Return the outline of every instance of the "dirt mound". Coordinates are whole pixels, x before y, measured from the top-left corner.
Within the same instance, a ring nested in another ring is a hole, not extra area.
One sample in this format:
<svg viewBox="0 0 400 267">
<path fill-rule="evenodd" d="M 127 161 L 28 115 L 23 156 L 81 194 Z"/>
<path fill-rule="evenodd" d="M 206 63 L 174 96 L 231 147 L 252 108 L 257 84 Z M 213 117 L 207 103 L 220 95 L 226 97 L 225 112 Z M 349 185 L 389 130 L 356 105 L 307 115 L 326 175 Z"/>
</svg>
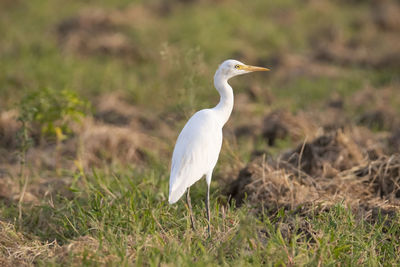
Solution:
<svg viewBox="0 0 400 267">
<path fill-rule="evenodd" d="M 16 119 L 18 115 L 16 111 L 14 110 L 11 110 L 0 113 L 0 150 L 1 148 L 10 149 L 14 149 L 16 148 L 18 144 L 16 136 L 21 126 L 20 123 L 18 123 Z M 0 159 L 1 161 L 1 156 Z"/>
<path fill-rule="evenodd" d="M 137 113 L 137 109 L 131 105 L 122 100 L 122 97 L 117 94 L 114 93 L 110 94 L 102 95 L 95 103 L 96 110 L 94 114 L 94 118 L 105 123 L 122 126 L 125 125 L 129 125 L 132 119 Z"/>
<path fill-rule="evenodd" d="M 251 162 L 243 169 L 239 173 L 238 178 L 231 183 L 228 190 L 228 195 L 230 195 L 240 204 L 247 195 L 248 202 L 273 207 L 294 203 L 293 204 L 303 203 L 312 199 L 317 199 L 319 195 L 317 189 L 306 185 L 312 181 L 301 180 L 299 179 L 293 179 L 296 177 L 294 173 L 288 172 L 283 169 L 277 167 L 276 162 L 270 160 L 266 160 L 265 156 L 260 156 Z"/>
<path fill-rule="evenodd" d="M 385 130 L 389 129 L 389 130 L 396 125 L 396 113 L 391 110 L 387 108 L 380 108 L 376 109 L 370 110 L 365 111 L 359 118 L 357 122 L 368 127 L 369 128 L 377 130 Z"/>
<path fill-rule="evenodd" d="M 265 62 L 263 62 L 267 60 L 258 61 L 260 65 L 269 65 L 271 61 L 274 62 L 275 68 L 275 77 L 280 80 L 285 81 L 300 77 L 318 77 L 325 76 L 335 78 L 333 77 L 338 77 L 341 73 L 340 69 L 336 67 L 331 64 L 327 64 L 321 61 L 315 60 L 311 57 L 309 57 L 293 54 L 279 54 Z"/>
<path fill-rule="evenodd" d="M 367 180 L 369 185 L 372 185 L 374 193 L 383 198 L 385 197 L 390 199 L 395 200 L 400 204 L 400 155 L 395 154 L 391 156 L 384 156 L 352 171 L 352 174 L 363 180 Z"/>
<path fill-rule="evenodd" d="M 160 16 L 168 16 L 174 13 L 177 9 L 186 7 L 186 5 L 203 4 L 207 2 L 212 2 L 213 6 L 214 5 L 227 0 L 174 0 L 163 0 L 159 1 L 148 1 L 148 5 L 149 9 L 150 9 Z"/>
<path fill-rule="evenodd" d="M 363 162 L 368 155 L 366 150 L 358 145 L 351 137 L 349 133 L 346 134 L 339 130 L 331 134 L 321 136 L 310 142 L 303 143 L 293 150 L 283 154 L 280 158 L 283 162 L 289 163 L 293 168 L 297 168 L 309 175 L 316 177 L 319 176 L 328 177 L 336 173 L 350 168 Z"/>
<path fill-rule="evenodd" d="M 371 2 L 371 9 L 372 17 L 374 21 L 380 29 L 391 31 L 400 31 L 400 7 L 396 1 L 384 0 L 376 0 Z"/>
<path fill-rule="evenodd" d="M 155 115 L 145 111 L 135 106 L 128 103 L 121 94 L 115 93 L 111 93 L 103 95 L 96 100 L 94 105 L 96 109 L 94 116 L 95 119 L 108 124 L 119 126 L 130 126 L 133 128 L 140 129 L 143 131 L 156 129 L 159 125 L 159 120 Z"/>
<path fill-rule="evenodd" d="M 371 8 L 371 13 L 365 13 L 362 15 L 355 15 L 352 27 L 357 28 L 357 33 L 347 36 L 343 30 L 336 26 L 331 26 L 321 25 L 309 38 L 310 44 L 313 48 L 311 57 L 313 61 L 320 64 L 327 63 L 345 66 L 356 66 L 364 68 L 386 69 L 391 68 L 398 68 L 400 65 L 400 59 L 399 36 L 400 23 L 398 14 L 399 6 L 393 1 L 372 1 Z"/>
<path fill-rule="evenodd" d="M 352 40 L 346 41 L 339 41 L 327 44 L 321 44 L 316 46 L 313 58 L 318 61 L 323 62 L 331 62 L 340 65 L 356 65 L 362 67 L 385 68 L 396 68 L 400 66 L 400 52 L 398 46 L 397 48 L 391 44 L 398 42 L 399 40 L 397 36 L 385 36 L 386 46 L 378 48 L 376 44 L 364 44 L 366 43 Z M 373 54 L 372 51 L 379 51 Z"/>
<path fill-rule="evenodd" d="M 18 202 L 20 198 L 20 194 L 19 193 L 20 189 L 15 179 L 11 179 L 6 177 L 1 179 L 0 180 L 0 199 L 6 202 L 6 203 L 10 203 L 14 202 L 14 203 Z M 35 197 L 31 199 L 30 193 L 25 200 L 25 196 L 23 200 L 25 202 L 36 202 L 37 200 Z M 34 201 L 29 201 L 32 200 Z"/>
<path fill-rule="evenodd" d="M 157 143 L 156 139 L 146 134 L 139 130 L 135 130 L 129 127 L 116 126 L 102 123 L 91 120 L 87 120 L 84 127 L 79 134 L 81 139 L 81 146 L 82 152 L 80 157 L 84 166 L 100 166 L 106 162 L 111 163 L 117 161 L 124 163 L 142 162 L 145 160 L 146 150 L 157 147 L 157 149 L 163 146 Z"/>
<path fill-rule="evenodd" d="M 270 158 L 264 155 L 256 158 L 241 170 L 237 178 L 228 187 L 227 194 L 240 203 L 247 197 L 248 201 L 260 209 L 264 207 L 275 210 L 281 207 L 293 207 L 319 205 L 323 207 L 329 207 L 335 203 L 343 201 L 356 209 L 362 203 L 364 209 L 368 210 L 376 207 L 389 209 L 400 206 L 400 155 L 396 154 L 388 157 L 377 150 L 374 159 L 369 158 L 369 142 L 357 140 L 359 134 L 352 132 L 345 132 L 339 131 L 334 134 L 321 136 L 308 143 L 304 143 L 294 150 L 286 153 L 275 159 Z"/>
<path fill-rule="evenodd" d="M 173 126 L 177 121 L 183 118 L 175 118 L 171 119 L 167 114 L 158 114 L 133 105 L 127 102 L 122 94 L 113 92 L 113 93 L 103 95 L 96 100 L 94 104 L 96 110 L 94 114 L 94 119 L 105 124 L 109 124 L 111 126 L 124 127 L 128 127 L 134 131 L 138 131 L 152 136 L 156 136 L 163 139 L 174 139 L 176 134 L 175 130 Z"/>
<path fill-rule="evenodd" d="M 118 18 L 118 13 L 99 9 L 88 9 L 83 11 L 79 15 L 67 19 L 58 24 L 57 29 L 58 40 L 63 49 L 84 55 L 89 54 L 104 54 L 122 57 L 135 60 L 139 60 L 143 57 L 136 45 L 132 42 L 128 36 L 123 30 L 124 21 Z"/>
<path fill-rule="evenodd" d="M 395 130 L 394 130 L 391 135 L 388 139 L 388 143 L 389 153 L 395 153 L 400 151 L 400 128 L 399 128 Z"/>
<path fill-rule="evenodd" d="M 355 122 L 366 126 L 374 130 L 395 130 L 399 128 L 400 124 L 400 120 L 397 115 L 399 113 L 395 107 L 400 104 L 400 98 L 397 93 L 398 89 L 395 85 L 377 89 L 368 87 L 358 91 L 351 97 L 352 108 L 360 114 Z"/>
<path fill-rule="evenodd" d="M 284 139 L 288 137 L 293 141 L 298 141 L 307 136 L 312 137 L 317 130 L 317 126 L 309 119 L 305 113 L 300 112 L 295 115 L 285 110 L 275 110 L 270 113 L 264 118 L 263 122 L 263 126 L 262 135 L 267 141 L 270 146 L 274 146 L 276 139 Z"/>
<path fill-rule="evenodd" d="M 64 177 L 43 178 L 39 178 L 35 177 L 34 181 L 30 181 L 25 190 L 22 194 L 23 189 L 19 183 L 21 182 L 14 177 L 5 177 L 0 180 L 0 199 L 8 203 L 12 203 L 16 204 L 20 201 L 25 204 L 29 204 L 36 205 L 41 203 L 45 199 L 49 199 L 54 198 L 59 195 L 68 198 L 72 198 L 73 194 L 70 188 L 72 183 L 72 179 Z"/>
</svg>

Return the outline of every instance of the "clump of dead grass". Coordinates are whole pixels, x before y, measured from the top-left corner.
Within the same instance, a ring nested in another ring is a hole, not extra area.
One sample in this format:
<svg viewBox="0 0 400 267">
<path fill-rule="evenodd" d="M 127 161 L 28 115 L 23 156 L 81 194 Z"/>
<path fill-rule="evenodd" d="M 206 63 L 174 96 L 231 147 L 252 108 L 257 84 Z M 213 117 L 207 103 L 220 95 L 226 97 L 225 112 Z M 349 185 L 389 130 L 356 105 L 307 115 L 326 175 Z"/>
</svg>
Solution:
<svg viewBox="0 0 400 267">
<path fill-rule="evenodd" d="M 60 247 L 56 241 L 50 242 L 42 242 L 36 239 L 31 239 L 25 236 L 20 232 L 18 232 L 13 224 L 1 221 L 0 222 L 0 262 L 1 266 L 31 266 L 35 264 L 38 260 L 43 259 L 54 257 L 57 253 Z"/>
<path fill-rule="evenodd" d="M 85 124 L 85 125 L 80 134 L 82 145 L 81 159 L 85 166 L 101 166 L 104 162 L 111 163 L 117 161 L 124 163 L 133 162 L 139 162 L 145 160 L 145 149 L 148 148 L 156 147 L 156 143 L 155 139 L 139 131 L 135 131 L 128 127 L 113 126 L 89 120 Z"/>
<path fill-rule="evenodd" d="M 84 167 L 96 166 L 100 166 L 105 163 L 111 163 L 115 162 L 124 163 L 142 163 L 146 161 L 147 152 L 155 152 L 163 154 L 166 149 L 166 145 L 162 139 L 168 139 L 171 133 L 170 127 L 154 114 L 146 112 L 135 106 L 133 106 L 123 100 L 123 96 L 118 93 L 113 93 L 100 96 L 95 103 L 96 111 L 93 118 L 89 118 L 83 123 L 83 127 L 79 126 L 75 129 L 77 136 L 77 142 L 80 142 L 80 146 L 79 159 Z"/>
<path fill-rule="evenodd" d="M 338 202 L 342 202 L 356 209 L 363 207 L 367 210 L 378 207 L 382 209 L 391 209 L 400 207 L 400 155 L 385 155 L 379 150 L 374 150 L 374 158 L 370 157 L 369 141 L 364 138 L 362 142 L 356 138 L 360 138 L 355 131 L 343 131 L 339 130 L 333 134 L 320 136 L 309 143 L 303 143 L 299 147 L 280 156 L 276 159 L 268 158 L 264 155 L 256 158 L 240 171 L 238 178 L 231 183 L 228 192 L 240 204 L 246 196 L 248 201 L 254 204 L 259 208 L 265 207 L 276 210 L 281 207 L 290 207 L 291 209 L 302 206 L 311 207 L 318 206 L 328 208 Z"/>
<path fill-rule="evenodd" d="M 41 241 L 36 238 L 32 239 L 26 236 L 21 232 L 16 230 L 14 225 L 6 222 L 0 221 L 0 262 L 1 266 L 33 266 L 42 260 L 51 259 L 51 258 L 55 259 L 57 263 L 78 265 L 85 259 L 90 259 L 98 264 L 106 264 L 109 262 L 115 262 L 118 258 L 116 255 L 110 252 L 108 246 L 104 243 L 101 247 L 99 240 L 96 239 L 90 236 L 82 236 L 63 245 L 58 244 L 56 240 L 51 242 L 47 241 L 45 242 Z M 99 252 L 100 252 L 107 256 L 99 256 Z M 70 255 L 74 255 L 72 263 Z"/>
<path fill-rule="evenodd" d="M 361 179 L 368 179 L 368 185 L 371 186 L 375 194 L 380 197 L 388 199 L 392 202 L 399 203 L 400 197 L 400 154 L 394 154 L 390 156 L 383 156 L 376 160 L 370 162 L 364 166 L 359 167 L 351 172 L 351 175 L 355 175 Z"/>
<path fill-rule="evenodd" d="M 352 133 L 355 131 L 348 130 L 345 132 L 341 130 L 338 130 L 332 133 L 325 134 L 311 141 L 301 144 L 295 149 L 285 153 L 278 159 L 283 162 L 289 163 L 289 165 L 282 163 L 288 167 L 301 170 L 311 176 L 316 177 L 329 177 L 333 176 L 339 172 L 350 168 L 363 162 L 367 156 L 367 147 L 362 147 L 357 144 Z"/>
<path fill-rule="evenodd" d="M 94 238 L 90 236 L 82 236 L 64 245 L 59 249 L 57 257 L 59 262 L 71 264 L 75 265 L 79 265 L 82 261 L 86 259 L 90 259 L 94 263 L 101 265 L 106 265 L 111 262 L 116 262 L 118 259 L 118 257 L 110 251 L 106 243 L 101 245 L 99 240 Z M 70 255 L 74 255 L 72 263 L 70 260 Z"/>
</svg>

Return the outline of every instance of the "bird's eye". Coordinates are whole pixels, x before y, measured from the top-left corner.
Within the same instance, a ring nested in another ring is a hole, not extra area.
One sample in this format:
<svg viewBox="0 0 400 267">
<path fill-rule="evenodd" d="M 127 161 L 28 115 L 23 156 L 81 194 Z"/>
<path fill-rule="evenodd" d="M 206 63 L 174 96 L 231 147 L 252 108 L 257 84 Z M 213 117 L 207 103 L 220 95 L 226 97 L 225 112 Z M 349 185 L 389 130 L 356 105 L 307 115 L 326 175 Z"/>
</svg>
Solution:
<svg viewBox="0 0 400 267">
<path fill-rule="evenodd" d="M 235 69 L 239 69 L 240 67 L 238 64 L 234 66 Z"/>
</svg>

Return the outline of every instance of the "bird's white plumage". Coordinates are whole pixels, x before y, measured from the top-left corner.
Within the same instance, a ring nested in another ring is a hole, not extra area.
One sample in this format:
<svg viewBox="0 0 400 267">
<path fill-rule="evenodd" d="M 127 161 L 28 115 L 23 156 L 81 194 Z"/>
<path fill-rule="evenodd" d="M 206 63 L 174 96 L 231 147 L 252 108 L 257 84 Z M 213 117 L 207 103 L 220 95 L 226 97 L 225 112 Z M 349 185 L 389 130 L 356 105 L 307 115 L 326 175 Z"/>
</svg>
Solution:
<svg viewBox="0 0 400 267">
<path fill-rule="evenodd" d="M 214 169 L 219 155 L 222 143 L 222 128 L 213 109 L 204 109 L 194 114 L 187 123 L 178 137 L 173 154 L 172 160 L 170 181 L 169 202 L 174 203 L 182 196 L 186 189 Z"/>
<path fill-rule="evenodd" d="M 232 87 L 227 83 L 229 79 L 235 76 L 255 71 L 265 71 L 269 69 L 259 67 L 249 66 L 235 60 L 225 60 L 219 67 L 214 76 L 214 84 L 220 95 L 220 101 L 216 107 L 199 111 L 192 116 L 184 127 L 177 140 L 173 153 L 170 178 L 169 199 L 169 203 L 175 203 L 183 194 L 187 189 L 206 174 L 208 186 L 211 180 L 212 172 L 216 164 L 221 149 L 222 141 L 222 129 L 232 112 L 234 100 Z M 207 200 L 207 206 L 208 202 L 209 187 L 208 187 Z"/>
</svg>

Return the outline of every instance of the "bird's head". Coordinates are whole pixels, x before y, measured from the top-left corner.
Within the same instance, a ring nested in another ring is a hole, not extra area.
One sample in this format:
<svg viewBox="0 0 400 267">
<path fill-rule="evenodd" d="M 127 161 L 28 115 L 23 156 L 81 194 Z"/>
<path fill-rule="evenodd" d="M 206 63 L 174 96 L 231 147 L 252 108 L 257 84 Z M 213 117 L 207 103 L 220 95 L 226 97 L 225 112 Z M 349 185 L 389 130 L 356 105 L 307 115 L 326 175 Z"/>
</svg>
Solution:
<svg viewBox="0 0 400 267">
<path fill-rule="evenodd" d="M 247 65 L 239 61 L 230 59 L 225 61 L 219 66 L 219 67 L 216 73 L 217 74 L 222 76 L 227 79 L 229 79 L 235 76 L 257 71 L 269 71 L 269 69 L 267 68 Z"/>
</svg>

